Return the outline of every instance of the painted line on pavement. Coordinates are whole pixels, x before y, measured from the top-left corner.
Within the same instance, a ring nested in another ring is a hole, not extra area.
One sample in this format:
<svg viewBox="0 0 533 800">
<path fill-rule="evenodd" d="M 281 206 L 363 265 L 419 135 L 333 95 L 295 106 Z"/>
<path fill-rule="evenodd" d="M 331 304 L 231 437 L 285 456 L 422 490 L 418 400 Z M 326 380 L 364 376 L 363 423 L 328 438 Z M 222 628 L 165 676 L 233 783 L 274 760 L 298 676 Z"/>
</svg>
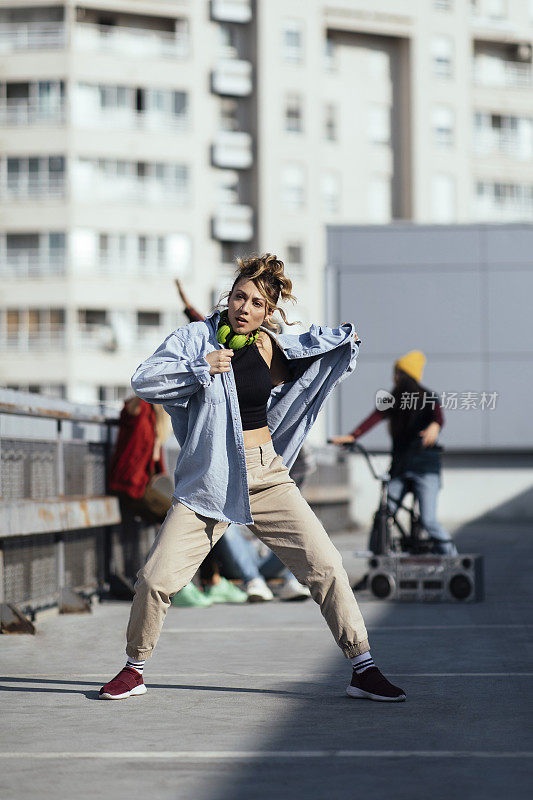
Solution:
<svg viewBox="0 0 533 800">
<path fill-rule="evenodd" d="M 315 758 L 414 758 L 489 758 L 494 759 L 523 758 L 528 759 L 533 757 L 533 751 L 466 751 L 462 750 L 450 751 L 429 751 L 419 750 L 407 751 L 385 750 L 381 751 L 363 750 L 339 750 L 335 751 L 321 750 L 283 751 L 258 751 L 166 751 L 156 752 L 152 751 L 94 752 L 0 752 L 0 759 L 59 760 L 93 759 L 110 760 L 130 760 L 137 759 L 145 761 L 156 760 L 196 760 L 200 761 L 211 760 L 263 760 L 278 759 L 282 760 Z"/>
<path fill-rule="evenodd" d="M 294 626 L 289 623 L 285 626 L 233 627 L 191 628 L 163 628 L 162 634 L 191 634 L 195 635 L 219 633 L 232 633 L 279 632 L 283 633 L 306 632 L 316 633 L 320 631 L 328 632 L 322 624 L 302 626 Z M 385 632 L 402 631 L 453 630 L 486 629 L 490 630 L 497 629 L 516 629 L 533 627 L 533 624 L 526 623 L 522 624 L 479 624 L 457 625 L 441 625 L 379 626 L 367 626 L 368 631 L 374 633 L 381 631 Z"/>
<path fill-rule="evenodd" d="M 299 680 L 303 683 L 308 683 L 312 678 L 326 677 L 337 680 L 336 676 L 328 672 L 312 673 L 307 672 L 295 673 L 258 673 L 225 672 L 220 671 L 203 673 L 195 672 L 187 672 L 149 673 L 147 685 L 156 678 L 205 679 L 215 676 L 219 677 L 223 676 L 229 678 L 266 678 Z M 387 674 L 396 677 L 529 677 L 533 677 L 533 672 L 459 672 L 437 673 L 401 673 L 387 672 Z M 87 679 L 94 678 L 103 680 L 106 674 L 101 673 L 59 673 L 19 674 L 15 676 L 0 676 L 0 681 L 15 683 L 23 679 L 43 680 L 64 679 Z"/>
</svg>

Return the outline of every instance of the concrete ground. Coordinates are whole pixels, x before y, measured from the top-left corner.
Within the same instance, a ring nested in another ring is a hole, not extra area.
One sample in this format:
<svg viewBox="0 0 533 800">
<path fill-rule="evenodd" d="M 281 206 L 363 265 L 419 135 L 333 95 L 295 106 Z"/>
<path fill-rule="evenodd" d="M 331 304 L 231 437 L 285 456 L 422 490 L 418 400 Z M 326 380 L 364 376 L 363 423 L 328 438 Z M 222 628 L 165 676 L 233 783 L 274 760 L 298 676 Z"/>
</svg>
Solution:
<svg viewBox="0 0 533 800">
<path fill-rule="evenodd" d="M 315 603 L 223 606 L 198 610 L 171 608 L 155 656 L 146 669 L 147 695 L 123 701 L 99 702 L 97 689 L 123 666 L 122 642 L 129 604 L 102 603 L 90 614 L 39 619 L 37 636 L 1 636 L 2 744 L 0 752 L 0 797 L 4 800 L 34 800 L 44 794 L 57 800 L 120 800 L 146 796 L 155 800 L 261 800 L 265 798 L 327 800 L 351 798 L 409 800 L 478 800 L 531 798 L 533 773 L 532 708 L 532 604 L 533 532 L 530 526 L 477 525 L 465 528 L 456 535 L 460 551 L 485 554 L 486 601 L 475 604 L 417 605 L 382 603 L 359 594 L 375 660 L 391 680 L 407 690 L 407 703 L 390 704 L 348 699 L 344 693 L 351 669 L 335 646 Z M 354 579 L 362 567 L 351 555 L 364 544 L 361 537 L 348 534 L 335 538 Z"/>
</svg>

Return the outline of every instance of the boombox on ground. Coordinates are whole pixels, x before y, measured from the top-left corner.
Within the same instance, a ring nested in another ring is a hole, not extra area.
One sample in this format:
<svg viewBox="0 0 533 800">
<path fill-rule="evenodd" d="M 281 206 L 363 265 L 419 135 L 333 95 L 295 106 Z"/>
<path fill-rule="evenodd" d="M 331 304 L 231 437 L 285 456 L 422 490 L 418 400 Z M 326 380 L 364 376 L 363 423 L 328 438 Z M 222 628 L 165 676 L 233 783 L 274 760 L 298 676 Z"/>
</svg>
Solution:
<svg viewBox="0 0 533 800">
<path fill-rule="evenodd" d="M 476 554 L 462 554 L 455 556 L 419 555 L 400 554 L 398 555 L 374 556 L 367 561 L 369 569 L 367 586 L 374 597 L 383 600 L 430 602 L 476 602 L 484 599 L 483 571 L 483 556 Z"/>
</svg>

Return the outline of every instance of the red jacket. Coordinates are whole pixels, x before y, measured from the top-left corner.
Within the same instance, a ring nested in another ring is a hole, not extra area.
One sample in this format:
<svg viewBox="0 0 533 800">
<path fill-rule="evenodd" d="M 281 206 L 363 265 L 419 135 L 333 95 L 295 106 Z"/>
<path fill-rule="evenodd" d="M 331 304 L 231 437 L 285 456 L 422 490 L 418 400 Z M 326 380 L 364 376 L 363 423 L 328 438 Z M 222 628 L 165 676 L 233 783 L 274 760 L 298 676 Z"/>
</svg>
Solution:
<svg viewBox="0 0 533 800">
<path fill-rule="evenodd" d="M 143 496 L 150 477 L 156 470 L 156 463 L 153 458 L 153 452 L 155 440 L 155 411 L 152 405 L 141 399 L 140 412 L 136 415 L 129 414 L 126 402 L 120 414 L 118 436 L 113 454 L 111 458 L 108 475 L 108 484 L 110 492 L 122 492 L 137 500 Z M 165 471 L 163 453 L 157 465 L 157 471 Z"/>
</svg>

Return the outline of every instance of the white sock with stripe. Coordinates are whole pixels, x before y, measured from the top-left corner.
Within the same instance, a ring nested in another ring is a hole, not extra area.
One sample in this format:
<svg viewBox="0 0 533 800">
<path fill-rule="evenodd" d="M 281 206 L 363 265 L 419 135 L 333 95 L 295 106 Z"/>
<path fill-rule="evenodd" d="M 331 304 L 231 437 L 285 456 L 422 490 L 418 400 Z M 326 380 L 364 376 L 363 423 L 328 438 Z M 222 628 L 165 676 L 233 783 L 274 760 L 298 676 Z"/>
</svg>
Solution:
<svg viewBox="0 0 533 800">
<path fill-rule="evenodd" d="M 127 661 L 125 666 L 134 670 L 141 676 L 143 675 L 143 668 L 146 660 L 135 660 L 128 657 Z"/>
<path fill-rule="evenodd" d="M 370 667 L 375 666 L 369 650 L 366 652 L 351 659 L 352 666 L 357 674 L 359 674 L 363 672 Z"/>
</svg>

